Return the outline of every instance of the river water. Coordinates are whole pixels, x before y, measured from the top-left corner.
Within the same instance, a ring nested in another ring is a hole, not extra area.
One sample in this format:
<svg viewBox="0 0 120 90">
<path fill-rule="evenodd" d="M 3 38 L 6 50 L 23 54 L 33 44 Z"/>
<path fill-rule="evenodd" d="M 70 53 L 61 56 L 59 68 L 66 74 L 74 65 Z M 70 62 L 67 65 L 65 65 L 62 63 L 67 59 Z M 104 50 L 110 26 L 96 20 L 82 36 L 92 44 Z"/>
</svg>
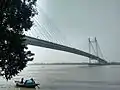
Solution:
<svg viewBox="0 0 120 90">
<path fill-rule="evenodd" d="M 23 77 L 26 79 L 28 79 L 32 77 L 34 78 L 36 82 L 42 84 L 39 86 L 41 86 L 40 90 L 120 90 L 120 66 L 90 66 L 92 67 L 87 66 L 71 65 L 28 65 L 19 75 L 15 77 L 11 80 L 7 82 L 6 81 L 3 77 L 0 77 L 0 90 L 39 90 L 39 88 L 34 89 L 20 88 L 16 88 L 15 85 L 14 80 L 18 80 Z"/>
</svg>

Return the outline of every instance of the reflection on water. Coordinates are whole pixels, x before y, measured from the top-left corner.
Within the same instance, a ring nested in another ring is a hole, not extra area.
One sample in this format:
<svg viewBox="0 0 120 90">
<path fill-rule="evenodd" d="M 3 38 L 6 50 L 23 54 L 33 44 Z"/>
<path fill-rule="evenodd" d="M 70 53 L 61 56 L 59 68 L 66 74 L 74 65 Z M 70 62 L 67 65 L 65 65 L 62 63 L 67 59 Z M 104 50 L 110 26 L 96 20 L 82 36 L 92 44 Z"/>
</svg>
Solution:
<svg viewBox="0 0 120 90">
<path fill-rule="evenodd" d="M 26 88 L 13 86 L 8 86 L 10 87 L 6 86 L 8 87 L 0 87 L 0 90 L 40 90 L 40 88 Z"/>
<path fill-rule="evenodd" d="M 15 90 L 37 90 L 34 88 L 15 88 Z"/>
<path fill-rule="evenodd" d="M 7 90 L 37 90 L 34 88 L 21 88 L 13 87 L 15 88 L 11 87 L 9 88 L 7 88 Z M 0 90 L 1 90 L 1 89 L 0 88 Z M 5 89 L 5 90 L 6 90 L 6 89 Z"/>
<path fill-rule="evenodd" d="M 8 82 L 6 82 L 1 76 L 0 79 L 0 90 L 115 90 L 120 90 L 120 66 L 106 66 L 90 67 L 86 66 L 72 65 L 30 65 L 22 71 L 19 75 L 13 78 L 13 79 Z M 36 89 L 24 88 L 19 88 L 15 87 L 15 85 L 14 81 L 17 80 L 17 81 L 21 79 L 23 77 L 26 79 L 30 79 L 31 77 L 35 79 L 36 83 L 40 83 L 40 89 L 36 87 Z"/>
</svg>

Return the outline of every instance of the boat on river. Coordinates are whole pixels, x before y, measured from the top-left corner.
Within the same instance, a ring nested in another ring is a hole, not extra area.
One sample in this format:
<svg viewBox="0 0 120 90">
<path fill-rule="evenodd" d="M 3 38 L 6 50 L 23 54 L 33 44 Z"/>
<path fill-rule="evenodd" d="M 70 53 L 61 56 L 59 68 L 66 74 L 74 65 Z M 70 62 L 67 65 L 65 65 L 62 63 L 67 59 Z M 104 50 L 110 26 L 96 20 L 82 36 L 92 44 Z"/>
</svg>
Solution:
<svg viewBox="0 0 120 90">
<path fill-rule="evenodd" d="M 17 87 L 23 87 L 30 88 L 34 88 L 39 85 L 41 84 L 26 84 L 22 83 L 19 81 L 15 81 Z"/>
</svg>

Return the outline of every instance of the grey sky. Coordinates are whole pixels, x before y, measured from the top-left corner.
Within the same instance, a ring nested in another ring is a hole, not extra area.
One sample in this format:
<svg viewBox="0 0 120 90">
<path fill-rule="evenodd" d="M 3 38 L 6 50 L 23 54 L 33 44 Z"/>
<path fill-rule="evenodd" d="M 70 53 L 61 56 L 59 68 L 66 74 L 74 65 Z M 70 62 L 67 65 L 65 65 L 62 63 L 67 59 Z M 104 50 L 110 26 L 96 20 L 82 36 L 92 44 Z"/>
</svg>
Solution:
<svg viewBox="0 0 120 90">
<path fill-rule="evenodd" d="M 119 59 L 120 49 L 119 51 L 120 42 L 119 38 L 120 38 L 120 13 L 120 0 L 38 0 L 38 8 L 40 7 L 52 21 L 55 25 L 55 26 L 59 28 L 60 32 L 59 30 L 62 39 L 67 42 L 67 46 L 68 44 L 72 44 L 72 47 L 78 48 L 80 49 L 88 52 L 88 40 L 87 42 L 88 37 L 94 37 L 96 36 L 103 53 L 106 59 L 112 61 L 120 61 Z M 87 60 L 87 59 L 80 56 L 75 55 L 67 53 L 65 53 L 57 51 L 50 50 L 42 48 L 29 46 L 30 49 L 36 54 L 35 58 L 35 62 L 54 62 L 52 61 L 59 62 L 64 62 L 62 61 L 69 62 L 67 61 L 73 62 L 85 60 Z M 39 17 L 40 17 L 40 15 L 36 16 Z M 58 35 L 60 34 L 58 33 L 57 33 Z"/>
</svg>

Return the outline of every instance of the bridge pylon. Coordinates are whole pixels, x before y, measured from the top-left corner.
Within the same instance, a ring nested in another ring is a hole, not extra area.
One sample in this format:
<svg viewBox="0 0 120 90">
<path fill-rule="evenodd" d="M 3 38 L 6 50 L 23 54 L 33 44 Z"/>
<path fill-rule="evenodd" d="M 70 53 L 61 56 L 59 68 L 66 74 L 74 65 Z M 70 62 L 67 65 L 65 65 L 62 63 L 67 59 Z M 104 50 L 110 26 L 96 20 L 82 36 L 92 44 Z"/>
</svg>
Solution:
<svg viewBox="0 0 120 90">
<path fill-rule="evenodd" d="M 103 55 L 100 48 L 98 43 L 96 37 L 92 39 L 90 38 L 88 38 L 89 44 L 88 43 L 89 47 L 89 52 L 90 54 L 94 54 L 97 58 L 98 56 L 97 61 L 91 58 L 89 58 L 89 64 L 90 64 L 94 63 L 91 61 L 95 61 L 93 62 L 99 64 L 104 64 L 104 62 L 100 61 L 99 58 L 100 57 L 103 59 L 104 59 Z M 94 52 L 95 53 L 93 53 L 93 52 Z M 100 55 L 101 55 L 102 56 L 100 56 Z"/>
</svg>

